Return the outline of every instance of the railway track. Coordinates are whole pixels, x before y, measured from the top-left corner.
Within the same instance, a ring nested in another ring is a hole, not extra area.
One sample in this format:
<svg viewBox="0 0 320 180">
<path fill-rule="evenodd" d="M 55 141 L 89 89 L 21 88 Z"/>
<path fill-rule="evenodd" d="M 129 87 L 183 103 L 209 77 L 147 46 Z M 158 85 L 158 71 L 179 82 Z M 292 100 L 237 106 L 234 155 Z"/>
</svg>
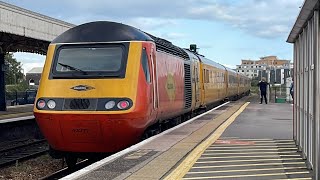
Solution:
<svg viewBox="0 0 320 180">
<path fill-rule="evenodd" d="M 46 141 L 47 140 L 41 139 L 43 140 L 18 140 L 12 141 L 5 143 L 0 144 L 0 146 L 5 148 L 0 148 L 0 167 L 3 167 L 12 164 L 16 163 L 19 161 L 29 159 L 43 154 L 48 152 L 48 145 Z M 10 146 L 2 146 L 6 144 L 7 144 L 10 143 Z"/>
<path fill-rule="evenodd" d="M 85 167 L 88 166 L 93 163 L 99 160 L 90 160 L 86 159 L 77 163 L 74 167 L 70 168 L 67 168 L 67 167 L 55 172 L 39 179 L 44 180 L 50 180 L 59 179 L 64 177 Z"/>
</svg>

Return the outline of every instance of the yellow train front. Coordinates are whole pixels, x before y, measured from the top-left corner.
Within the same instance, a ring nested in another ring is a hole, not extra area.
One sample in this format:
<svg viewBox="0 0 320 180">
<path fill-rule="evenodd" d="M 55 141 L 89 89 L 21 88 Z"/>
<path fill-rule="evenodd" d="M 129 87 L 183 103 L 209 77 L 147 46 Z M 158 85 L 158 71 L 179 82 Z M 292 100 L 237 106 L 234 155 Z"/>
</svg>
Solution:
<svg viewBox="0 0 320 180">
<path fill-rule="evenodd" d="M 248 79 L 219 64 L 209 60 L 192 51 L 180 48 L 163 39 L 152 36 L 133 27 L 118 23 L 102 21 L 84 24 L 73 28 L 58 36 L 49 46 L 34 109 L 34 114 L 40 128 L 50 145 L 51 155 L 58 158 L 66 157 L 70 164 L 74 164 L 77 157 L 82 154 L 93 153 L 113 153 L 125 148 L 139 141 L 151 126 L 169 121 L 180 122 L 189 118 L 206 108 L 232 97 L 239 97 L 249 91 Z"/>
</svg>

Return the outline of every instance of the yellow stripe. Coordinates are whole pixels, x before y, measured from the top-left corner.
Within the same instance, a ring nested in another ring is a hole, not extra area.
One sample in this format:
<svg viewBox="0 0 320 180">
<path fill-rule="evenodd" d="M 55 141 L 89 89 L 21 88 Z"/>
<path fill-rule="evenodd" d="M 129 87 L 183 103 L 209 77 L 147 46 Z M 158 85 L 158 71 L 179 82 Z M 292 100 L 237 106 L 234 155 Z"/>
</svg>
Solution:
<svg viewBox="0 0 320 180">
<path fill-rule="evenodd" d="M 272 168 L 268 168 L 252 169 L 247 169 L 231 170 L 215 171 L 209 171 L 193 172 L 189 172 L 186 174 L 200 174 L 211 173 L 209 174 L 214 173 L 223 173 L 240 172 L 257 171 L 265 171 L 280 170 L 284 170 L 301 169 L 305 169 L 308 167 L 304 166 L 299 166 L 301 167 L 288 167 Z"/>
<path fill-rule="evenodd" d="M 273 159 L 266 159 L 250 160 L 241 160 L 225 161 L 206 161 L 196 162 L 197 164 L 206 163 L 215 163 L 230 162 L 248 162 L 263 161 L 275 161 L 290 160 L 300 160 L 303 158 L 275 158 Z"/>
<path fill-rule="evenodd" d="M 214 157 L 201 157 L 198 159 L 222 159 L 237 158 L 256 158 L 271 157 L 284 157 L 289 156 L 300 157 L 300 155 L 267 155 L 265 156 L 230 156 L 220 157 L 216 156 Z"/>
<path fill-rule="evenodd" d="M 204 156 L 209 155 L 207 156 L 212 155 L 234 155 L 232 154 L 246 155 L 261 154 L 284 154 L 297 153 L 297 151 L 283 151 L 279 152 L 261 152 L 253 153 L 255 152 L 243 153 L 238 152 L 230 153 L 203 153 L 202 155 Z"/>
<path fill-rule="evenodd" d="M 168 175 L 164 180 L 180 179 L 190 170 L 193 165 L 205 150 L 220 137 L 225 130 L 236 118 L 248 105 L 251 102 L 247 102 L 235 113 L 218 128 L 212 135 L 199 145 L 186 157 L 181 164 Z"/>
<path fill-rule="evenodd" d="M 182 178 L 187 180 L 189 179 L 190 180 L 205 179 L 209 179 L 226 178 L 233 178 L 250 177 L 255 177 L 272 176 L 288 175 L 299 174 L 307 174 L 311 172 L 308 171 L 305 171 L 301 172 L 292 172 L 278 173 L 262 174 L 239 175 L 222 176 L 214 176 L 202 177 L 198 177 Z"/>
<path fill-rule="evenodd" d="M 267 163 L 251 164 L 243 164 L 229 165 L 213 166 L 200 166 L 192 167 L 192 169 L 197 169 L 212 168 L 216 168 L 233 167 L 243 167 L 256 166 L 260 166 L 277 165 L 292 165 L 305 164 L 305 162 L 290 162 L 284 163 L 280 162 L 282 163 Z"/>
<path fill-rule="evenodd" d="M 2 115 L 1 114 L 0 119 L 8 118 L 21 117 L 25 115 L 33 115 L 33 112 L 26 112 L 24 113 L 20 113 L 10 114 Z"/>
</svg>

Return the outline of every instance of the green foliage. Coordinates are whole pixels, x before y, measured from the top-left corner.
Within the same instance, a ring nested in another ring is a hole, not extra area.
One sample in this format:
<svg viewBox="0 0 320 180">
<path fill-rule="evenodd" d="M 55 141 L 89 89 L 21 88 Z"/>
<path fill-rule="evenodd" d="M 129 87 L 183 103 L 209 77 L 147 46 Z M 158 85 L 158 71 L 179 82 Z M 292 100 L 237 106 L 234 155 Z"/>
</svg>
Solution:
<svg viewBox="0 0 320 180">
<path fill-rule="evenodd" d="M 251 87 L 257 87 L 257 86 L 259 82 L 260 81 L 256 79 L 252 79 L 251 82 Z"/>
<path fill-rule="evenodd" d="M 10 85 L 6 85 L 6 91 L 9 92 L 13 92 L 17 91 L 18 92 L 22 92 L 26 91 L 29 87 L 27 82 L 25 80 L 19 84 Z"/>
<path fill-rule="evenodd" d="M 7 66 L 8 64 L 8 69 L 5 73 L 5 83 L 8 85 L 13 85 L 20 84 L 18 85 L 19 87 L 21 82 L 22 84 L 25 78 L 24 77 L 24 76 L 21 62 L 19 62 L 14 58 L 12 53 L 7 53 L 5 57 L 5 62 Z"/>
</svg>

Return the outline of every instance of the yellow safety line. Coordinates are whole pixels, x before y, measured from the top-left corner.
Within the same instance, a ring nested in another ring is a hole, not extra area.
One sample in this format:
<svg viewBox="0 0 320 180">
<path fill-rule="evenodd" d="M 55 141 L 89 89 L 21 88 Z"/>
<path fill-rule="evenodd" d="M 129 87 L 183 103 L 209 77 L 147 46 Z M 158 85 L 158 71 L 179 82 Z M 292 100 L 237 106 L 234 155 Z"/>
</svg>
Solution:
<svg viewBox="0 0 320 180">
<path fill-rule="evenodd" d="M 256 158 L 271 157 L 282 157 L 289 156 L 300 157 L 300 155 L 265 155 L 263 156 L 224 156 L 220 157 L 222 156 L 218 157 L 219 156 L 211 157 L 201 157 L 198 159 L 227 159 L 231 158 L 229 159 L 234 158 Z"/>
<path fill-rule="evenodd" d="M 32 112 L 27 112 L 23 113 L 16 113 L 12 114 L 0 115 L 0 117 L 1 119 L 9 117 L 22 117 L 19 115 L 31 115 L 34 113 Z"/>
<path fill-rule="evenodd" d="M 249 104 L 251 102 L 247 102 L 236 112 L 227 120 L 221 125 L 218 127 L 216 131 L 211 134 L 209 138 L 208 138 L 198 146 L 184 159 L 182 163 L 165 178 L 165 180 L 181 179 L 191 168 L 193 165 L 205 150 L 220 137 L 225 130 L 236 118 Z"/>
<path fill-rule="evenodd" d="M 237 175 L 221 176 L 212 176 L 202 177 L 198 177 L 182 178 L 186 180 L 190 179 L 189 180 L 205 179 L 209 179 L 226 178 L 233 178 L 250 177 L 255 177 L 272 176 L 288 175 L 299 174 L 307 174 L 311 172 L 308 171 L 304 171 L 300 172 L 292 172 L 278 173 L 262 174 L 258 174 L 242 175 Z"/>
<path fill-rule="evenodd" d="M 284 170 L 301 169 L 305 169 L 308 167 L 304 166 L 301 166 L 297 167 L 288 167 L 272 168 L 268 168 L 252 169 L 246 169 L 230 170 L 213 171 L 209 171 L 193 172 L 189 172 L 186 174 L 200 174 L 211 173 L 209 174 L 214 173 L 223 173 L 240 172 L 257 171 L 267 171 L 280 170 Z"/>
<path fill-rule="evenodd" d="M 278 152 L 263 152 L 251 153 L 253 152 L 245 153 L 236 152 L 232 153 L 205 153 L 201 154 L 204 156 L 209 155 L 230 155 L 237 154 L 242 155 L 240 154 L 244 155 L 248 155 L 259 154 L 284 154 L 297 153 L 297 151 L 280 151 Z"/>
<path fill-rule="evenodd" d="M 292 165 L 305 164 L 305 162 L 286 162 L 282 163 L 283 162 L 279 163 L 267 163 L 251 164 L 243 164 L 229 165 L 213 166 L 196 166 L 191 168 L 193 169 L 197 169 L 212 168 L 216 168 L 233 167 L 241 167 L 256 166 L 260 166 L 277 165 Z"/>
<path fill-rule="evenodd" d="M 263 161 L 275 161 L 290 160 L 302 160 L 302 158 L 275 158 L 273 159 L 265 159 L 249 160 L 251 159 L 247 160 L 241 160 L 225 161 L 204 161 L 196 162 L 197 164 L 206 163 L 215 163 L 230 162 L 228 163 L 233 162 L 248 162 Z"/>
<path fill-rule="evenodd" d="M 216 149 L 212 150 L 214 149 L 207 150 L 205 150 L 210 152 L 223 151 L 231 151 L 229 152 L 238 151 L 271 151 L 286 150 L 297 150 L 297 148 L 275 148 L 273 149 L 240 149 L 242 150 L 238 149 L 239 150 L 235 149 L 231 149 L 233 150 L 227 149 L 228 150 L 222 149 Z"/>
</svg>

